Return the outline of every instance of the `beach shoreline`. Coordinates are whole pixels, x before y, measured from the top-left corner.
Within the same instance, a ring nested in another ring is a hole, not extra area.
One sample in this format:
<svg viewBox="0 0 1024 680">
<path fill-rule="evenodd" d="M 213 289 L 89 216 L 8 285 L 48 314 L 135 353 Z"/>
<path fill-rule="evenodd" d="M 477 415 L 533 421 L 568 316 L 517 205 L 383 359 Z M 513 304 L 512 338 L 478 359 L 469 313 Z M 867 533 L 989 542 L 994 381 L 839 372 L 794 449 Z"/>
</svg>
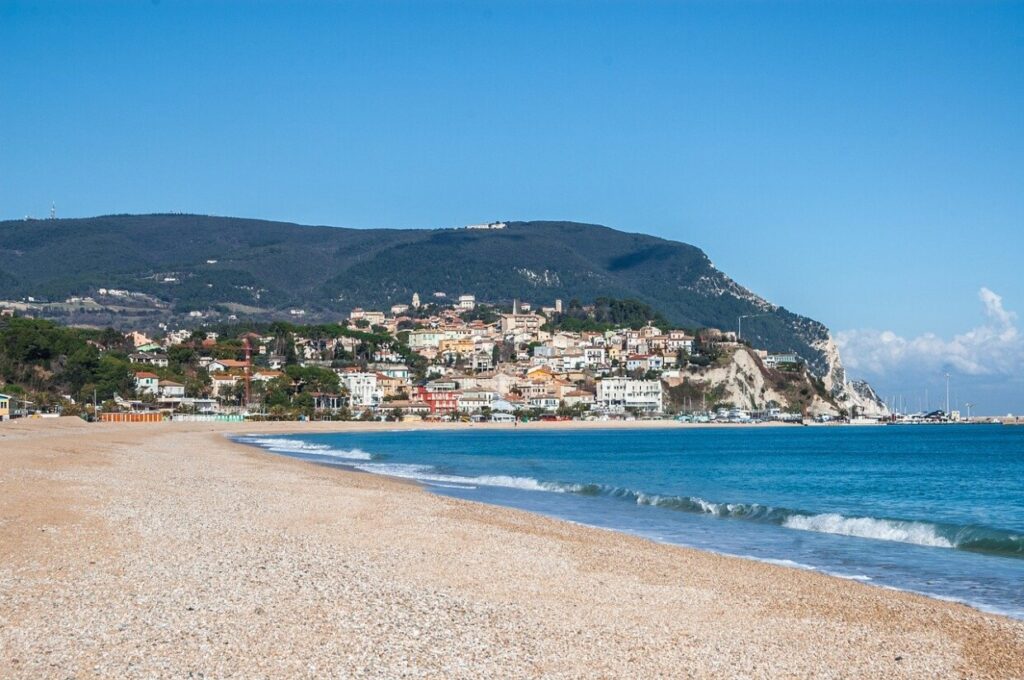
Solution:
<svg viewBox="0 0 1024 680">
<path fill-rule="evenodd" d="M 1024 623 L 961 605 L 792 568 L 686 548 L 516 510 L 425 493 L 418 485 L 377 475 L 310 464 L 234 442 L 226 435 L 445 429 L 508 429 L 511 425 L 339 422 L 100 424 L 63 419 L 0 424 L 0 655 L 0 676 L 9 677 L 164 675 L 311 675 L 472 677 L 502 675 L 585 677 L 625 674 L 713 677 L 1012 677 L 1024 652 Z M 633 427 L 655 421 L 570 423 L 520 424 L 521 429 Z"/>
</svg>

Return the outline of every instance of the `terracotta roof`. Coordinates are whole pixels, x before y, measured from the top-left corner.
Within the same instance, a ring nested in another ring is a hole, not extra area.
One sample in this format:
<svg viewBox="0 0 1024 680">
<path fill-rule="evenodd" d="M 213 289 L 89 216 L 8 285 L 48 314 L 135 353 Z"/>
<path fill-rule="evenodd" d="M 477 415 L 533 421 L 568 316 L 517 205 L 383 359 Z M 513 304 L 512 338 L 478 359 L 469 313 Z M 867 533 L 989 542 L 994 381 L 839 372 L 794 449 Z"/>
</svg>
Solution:
<svg viewBox="0 0 1024 680">
<path fill-rule="evenodd" d="M 158 379 L 159 376 L 150 372 L 136 372 L 135 375 L 136 379 Z"/>
</svg>

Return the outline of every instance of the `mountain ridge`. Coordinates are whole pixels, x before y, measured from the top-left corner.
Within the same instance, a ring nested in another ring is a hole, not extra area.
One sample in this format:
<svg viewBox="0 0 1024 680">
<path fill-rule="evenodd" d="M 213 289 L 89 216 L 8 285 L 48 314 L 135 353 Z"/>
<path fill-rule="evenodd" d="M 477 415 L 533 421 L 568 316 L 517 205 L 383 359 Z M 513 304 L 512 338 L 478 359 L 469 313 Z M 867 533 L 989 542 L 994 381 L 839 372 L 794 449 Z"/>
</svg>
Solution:
<svg viewBox="0 0 1024 680">
<path fill-rule="evenodd" d="M 330 319 L 357 306 L 385 309 L 418 293 L 427 301 L 436 290 L 452 295 L 471 293 L 482 301 L 507 302 L 517 299 L 543 304 L 576 298 L 586 303 L 601 295 L 638 299 L 652 306 L 681 327 L 734 329 L 740 316 L 751 315 L 744 319 L 744 338 L 767 350 L 797 352 L 837 394 L 848 383 L 837 351 L 825 325 L 766 301 L 716 268 L 701 249 L 688 243 L 597 225 L 565 221 L 508 222 L 502 229 L 357 229 L 227 217 L 164 213 L 0 222 L 0 298 L 42 297 L 56 300 L 94 294 L 103 287 L 137 291 L 166 305 L 159 317 L 184 318 L 193 310 L 243 309 L 254 318 L 279 318 L 299 306 L 310 319 Z"/>
</svg>

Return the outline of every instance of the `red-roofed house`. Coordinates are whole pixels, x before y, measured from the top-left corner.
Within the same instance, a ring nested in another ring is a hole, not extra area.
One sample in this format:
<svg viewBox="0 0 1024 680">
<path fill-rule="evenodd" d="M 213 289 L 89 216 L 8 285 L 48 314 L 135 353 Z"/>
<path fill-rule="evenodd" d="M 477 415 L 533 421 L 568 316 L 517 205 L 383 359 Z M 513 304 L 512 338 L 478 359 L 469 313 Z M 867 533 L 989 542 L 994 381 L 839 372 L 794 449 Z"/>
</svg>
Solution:
<svg viewBox="0 0 1024 680">
<path fill-rule="evenodd" d="M 157 395 L 159 391 L 159 376 L 153 373 L 147 372 L 135 372 L 135 388 L 137 393 L 142 394 L 148 394 Z"/>
<path fill-rule="evenodd" d="M 207 369 L 211 374 L 216 373 L 227 372 L 233 370 L 243 370 L 249 365 L 247 362 L 243 361 L 227 359 L 215 359 L 208 364 Z"/>
</svg>

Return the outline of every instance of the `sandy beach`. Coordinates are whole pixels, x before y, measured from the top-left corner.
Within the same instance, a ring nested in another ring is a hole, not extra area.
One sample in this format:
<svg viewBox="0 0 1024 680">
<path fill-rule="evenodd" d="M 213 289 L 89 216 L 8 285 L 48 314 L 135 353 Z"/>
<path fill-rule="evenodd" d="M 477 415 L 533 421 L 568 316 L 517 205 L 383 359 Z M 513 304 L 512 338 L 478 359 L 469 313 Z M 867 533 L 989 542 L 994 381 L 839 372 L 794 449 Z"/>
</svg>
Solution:
<svg viewBox="0 0 1024 680">
<path fill-rule="evenodd" d="M 412 484 L 295 461 L 232 443 L 226 433 L 395 428 L 393 424 L 326 423 L 89 425 L 74 418 L 0 423 L 0 678 L 171 677 L 685 677 L 1011 678 L 1024 676 L 1024 623 L 955 604 L 804 571 L 680 548 L 511 510 L 432 495 Z"/>
</svg>

